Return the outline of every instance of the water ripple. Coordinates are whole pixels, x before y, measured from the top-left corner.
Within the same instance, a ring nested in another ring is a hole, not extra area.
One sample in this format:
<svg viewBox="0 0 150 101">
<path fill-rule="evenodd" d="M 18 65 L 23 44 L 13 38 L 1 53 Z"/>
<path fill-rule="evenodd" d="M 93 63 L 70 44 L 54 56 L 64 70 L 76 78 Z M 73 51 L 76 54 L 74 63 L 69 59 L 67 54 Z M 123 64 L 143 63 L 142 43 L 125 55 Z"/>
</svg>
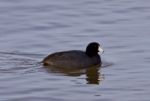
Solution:
<svg viewBox="0 0 150 101">
<path fill-rule="evenodd" d="M 149 65 L 150 60 L 149 47 L 150 39 L 149 41 L 150 12 L 150 2 L 147 0 L 77 0 L 36 0 L 0 0 L 0 32 L 0 82 L 1 80 L 0 89 L 0 99 L 4 101 L 14 101 L 18 100 L 25 101 L 47 101 L 51 100 L 58 101 L 75 101 L 79 100 L 94 101 L 137 101 L 149 101 L 150 88 L 149 75 L 150 70 Z M 104 48 L 105 52 L 102 56 L 102 62 L 103 60 L 102 68 L 91 68 L 87 70 L 74 71 L 70 73 L 58 70 L 44 68 L 40 63 L 43 58 L 50 53 L 58 51 L 76 49 L 85 50 L 87 43 L 92 41 L 97 41 L 101 43 Z"/>
</svg>

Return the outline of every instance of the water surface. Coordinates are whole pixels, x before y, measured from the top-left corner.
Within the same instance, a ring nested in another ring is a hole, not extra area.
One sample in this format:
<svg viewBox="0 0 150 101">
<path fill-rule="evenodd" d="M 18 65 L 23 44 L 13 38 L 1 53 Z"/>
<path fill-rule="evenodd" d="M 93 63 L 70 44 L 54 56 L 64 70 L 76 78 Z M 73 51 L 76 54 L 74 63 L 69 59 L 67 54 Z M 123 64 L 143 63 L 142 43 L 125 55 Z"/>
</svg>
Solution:
<svg viewBox="0 0 150 101">
<path fill-rule="evenodd" d="M 89 0 L 41 0 L 1 0 L 0 3 L 0 77 L 0 101 L 78 101 L 82 100 L 87 101 L 149 101 L 150 88 L 149 87 L 150 83 L 149 79 L 150 65 L 149 66 L 150 58 L 150 52 L 149 41 L 150 35 L 150 1 L 148 0 Z M 50 53 L 65 50 L 76 49 L 85 50 L 86 45 L 92 41 L 99 41 L 106 52 L 102 56 L 103 65 L 99 68 L 91 68 L 87 70 L 82 70 L 70 73 L 62 72 L 44 68 L 40 63 L 42 59 Z"/>
</svg>

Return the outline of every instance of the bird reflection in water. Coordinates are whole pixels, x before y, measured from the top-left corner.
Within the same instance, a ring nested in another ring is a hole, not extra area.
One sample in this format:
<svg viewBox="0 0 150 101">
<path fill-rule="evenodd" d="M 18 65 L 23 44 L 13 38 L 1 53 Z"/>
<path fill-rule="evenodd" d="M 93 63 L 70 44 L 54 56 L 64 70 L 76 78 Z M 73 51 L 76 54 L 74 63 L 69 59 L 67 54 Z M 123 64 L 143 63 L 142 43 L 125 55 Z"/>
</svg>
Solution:
<svg viewBox="0 0 150 101">
<path fill-rule="evenodd" d="M 52 73 L 57 73 L 68 76 L 77 76 L 86 75 L 85 81 L 86 79 L 88 85 L 89 84 L 101 84 L 99 83 L 103 80 L 104 76 L 100 73 L 100 65 L 96 65 L 98 66 L 88 67 L 90 68 L 78 69 L 73 69 L 63 68 L 59 68 L 47 66 L 43 67 L 45 68 L 47 72 Z"/>
</svg>

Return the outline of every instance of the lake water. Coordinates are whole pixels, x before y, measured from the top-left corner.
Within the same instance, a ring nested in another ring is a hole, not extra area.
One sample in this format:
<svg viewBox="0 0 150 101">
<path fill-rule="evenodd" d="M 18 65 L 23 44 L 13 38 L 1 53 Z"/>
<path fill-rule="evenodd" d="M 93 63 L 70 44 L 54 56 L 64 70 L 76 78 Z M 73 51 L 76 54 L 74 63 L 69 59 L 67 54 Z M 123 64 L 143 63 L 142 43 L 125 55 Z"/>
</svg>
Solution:
<svg viewBox="0 0 150 101">
<path fill-rule="evenodd" d="M 150 36 L 150 0 L 0 0 L 0 101 L 150 101 L 150 79 Z M 101 56 L 103 64 L 101 68 L 90 68 L 89 70 L 85 70 L 69 73 L 48 69 L 43 67 L 40 62 L 46 56 L 51 53 L 58 51 L 77 49 L 78 50 L 85 50 L 86 45 L 93 41 L 100 42 L 105 51 L 105 53 Z"/>
</svg>

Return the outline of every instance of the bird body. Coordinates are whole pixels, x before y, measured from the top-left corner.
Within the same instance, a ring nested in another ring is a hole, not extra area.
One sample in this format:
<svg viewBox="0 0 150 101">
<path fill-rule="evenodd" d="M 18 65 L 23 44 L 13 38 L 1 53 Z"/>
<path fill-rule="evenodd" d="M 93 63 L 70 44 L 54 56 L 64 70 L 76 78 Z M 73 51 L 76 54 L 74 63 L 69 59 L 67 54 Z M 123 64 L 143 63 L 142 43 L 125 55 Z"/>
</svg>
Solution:
<svg viewBox="0 0 150 101">
<path fill-rule="evenodd" d="M 95 65 L 97 65 L 101 63 L 101 59 L 99 55 L 93 56 L 94 57 L 89 57 L 84 51 L 76 50 L 69 50 L 71 51 L 58 52 L 51 54 L 44 59 L 43 61 L 44 65 L 48 66 L 47 65 L 58 67 L 67 68 L 82 68 L 89 67 Z"/>
<path fill-rule="evenodd" d="M 101 52 L 103 51 L 100 47 L 100 45 L 96 42 L 92 42 L 91 44 L 90 42 L 86 48 L 86 51 L 76 50 L 72 50 L 59 52 L 53 53 L 49 55 L 45 58 L 44 58 L 42 62 L 45 65 L 43 66 L 48 66 L 60 68 L 77 69 L 90 67 L 96 65 L 100 65 L 101 63 L 101 58 L 98 53 L 99 52 L 99 48 L 100 48 L 100 53 Z"/>
</svg>

